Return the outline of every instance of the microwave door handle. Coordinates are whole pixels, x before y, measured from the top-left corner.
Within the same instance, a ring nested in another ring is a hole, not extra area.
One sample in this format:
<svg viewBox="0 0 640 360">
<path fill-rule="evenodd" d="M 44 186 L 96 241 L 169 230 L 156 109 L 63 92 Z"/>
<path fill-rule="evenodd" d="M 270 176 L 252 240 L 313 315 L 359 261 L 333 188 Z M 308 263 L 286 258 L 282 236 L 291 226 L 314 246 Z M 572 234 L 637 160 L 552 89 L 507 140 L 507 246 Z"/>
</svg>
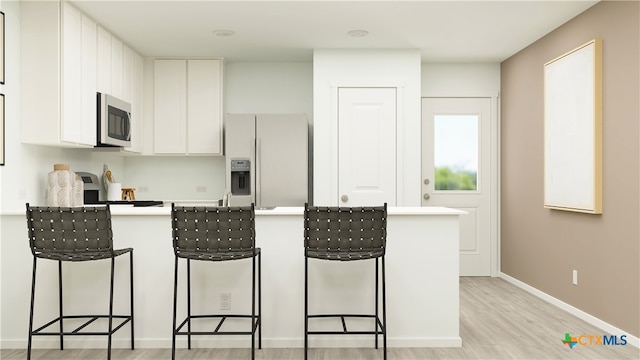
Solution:
<svg viewBox="0 0 640 360">
<path fill-rule="evenodd" d="M 123 135 L 125 135 L 126 140 L 129 141 L 131 140 L 131 136 L 130 129 L 131 128 L 130 123 L 130 113 L 126 112 L 125 111 L 126 121 L 123 122 L 121 126 L 123 131 Z"/>
</svg>

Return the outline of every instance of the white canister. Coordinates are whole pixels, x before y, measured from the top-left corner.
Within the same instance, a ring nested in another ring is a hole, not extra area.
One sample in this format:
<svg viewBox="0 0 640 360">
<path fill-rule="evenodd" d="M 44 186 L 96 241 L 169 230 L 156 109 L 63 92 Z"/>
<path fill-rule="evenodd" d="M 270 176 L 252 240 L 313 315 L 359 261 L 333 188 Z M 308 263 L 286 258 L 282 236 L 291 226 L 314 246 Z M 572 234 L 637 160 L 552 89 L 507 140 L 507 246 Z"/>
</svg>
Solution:
<svg viewBox="0 0 640 360">
<path fill-rule="evenodd" d="M 71 172 L 68 164 L 54 164 L 54 170 L 48 173 L 47 181 L 48 185 L 47 190 L 47 205 L 56 207 L 59 206 L 68 207 L 73 205 L 72 197 L 73 189 L 76 179 L 75 173 Z"/>
<path fill-rule="evenodd" d="M 121 183 L 109 183 L 108 186 L 108 191 L 107 200 L 110 201 L 117 201 L 122 199 L 122 187 Z"/>
</svg>

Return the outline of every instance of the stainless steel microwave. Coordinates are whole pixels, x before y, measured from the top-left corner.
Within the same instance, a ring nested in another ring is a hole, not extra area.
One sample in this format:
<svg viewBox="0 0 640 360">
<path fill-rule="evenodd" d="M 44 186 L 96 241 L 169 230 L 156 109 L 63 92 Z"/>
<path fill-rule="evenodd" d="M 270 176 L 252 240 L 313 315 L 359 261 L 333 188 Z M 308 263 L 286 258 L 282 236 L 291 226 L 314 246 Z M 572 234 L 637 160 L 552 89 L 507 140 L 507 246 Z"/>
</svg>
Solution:
<svg viewBox="0 0 640 360">
<path fill-rule="evenodd" d="M 131 105 L 125 101 L 103 93 L 97 93 L 97 146 L 112 146 L 129 147 L 131 144 Z"/>
</svg>

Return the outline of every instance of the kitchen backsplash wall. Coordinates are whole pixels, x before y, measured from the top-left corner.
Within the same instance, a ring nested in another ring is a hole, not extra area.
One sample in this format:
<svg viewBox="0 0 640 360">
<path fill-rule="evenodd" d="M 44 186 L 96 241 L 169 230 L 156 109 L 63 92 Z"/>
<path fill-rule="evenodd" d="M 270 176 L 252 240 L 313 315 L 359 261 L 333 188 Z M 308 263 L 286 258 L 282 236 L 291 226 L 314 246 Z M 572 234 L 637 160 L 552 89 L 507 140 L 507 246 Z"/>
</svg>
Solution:
<svg viewBox="0 0 640 360">
<path fill-rule="evenodd" d="M 33 145 L 18 144 L 11 147 L 11 151 L 20 150 L 10 157 L 10 161 L 3 167 L 2 184 L 2 212 L 9 212 L 24 211 L 24 206 L 26 202 L 36 205 L 46 205 L 47 175 L 53 169 L 53 164 L 62 163 L 69 164 L 71 171 L 76 172 L 82 171 L 94 173 L 100 177 L 102 174 L 103 164 L 107 163 L 119 182 L 124 176 L 124 158 L 119 153 L 107 152 L 96 152 L 90 149 L 72 149 Z"/>
<path fill-rule="evenodd" d="M 224 157 L 216 156 L 131 156 L 125 158 L 125 169 L 123 186 L 136 187 L 135 194 L 137 200 L 161 200 L 165 201 L 178 200 L 216 200 L 221 199 L 225 191 L 225 180 L 224 176 L 225 166 Z"/>
</svg>

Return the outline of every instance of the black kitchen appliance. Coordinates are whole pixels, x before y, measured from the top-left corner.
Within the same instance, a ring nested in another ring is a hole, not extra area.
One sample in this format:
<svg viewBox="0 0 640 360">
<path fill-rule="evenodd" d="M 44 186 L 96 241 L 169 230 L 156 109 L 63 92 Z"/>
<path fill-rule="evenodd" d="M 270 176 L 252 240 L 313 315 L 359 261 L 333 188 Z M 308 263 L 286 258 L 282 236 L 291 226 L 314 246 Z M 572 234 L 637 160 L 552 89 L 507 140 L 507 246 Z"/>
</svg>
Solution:
<svg viewBox="0 0 640 360">
<path fill-rule="evenodd" d="M 84 204 L 89 205 L 103 204 L 118 205 L 132 205 L 135 207 L 162 206 L 164 205 L 163 201 L 145 200 L 124 201 L 126 200 L 109 201 L 101 200 L 100 198 L 101 186 L 97 175 L 86 172 L 75 172 L 83 180 L 84 186 Z"/>
<path fill-rule="evenodd" d="M 100 183 L 97 175 L 91 173 L 85 172 L 77 172 L 75 174 L 81 178 L 84 184 L 84 204 L 97 204 L 100 200 Z"/>
</svg>

